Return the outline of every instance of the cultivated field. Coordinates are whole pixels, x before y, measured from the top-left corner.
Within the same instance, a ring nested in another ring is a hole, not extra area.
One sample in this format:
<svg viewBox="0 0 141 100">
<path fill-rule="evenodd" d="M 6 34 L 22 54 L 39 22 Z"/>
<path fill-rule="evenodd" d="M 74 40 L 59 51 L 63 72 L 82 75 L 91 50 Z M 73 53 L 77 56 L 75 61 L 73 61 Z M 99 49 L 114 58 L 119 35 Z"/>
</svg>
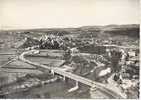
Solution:
<svg viewBox="0 0 141 100">
<path fill-rule="evenodd" d="M 125 75 L 127 80 L 130 81 L 132 80 L 131 84 L 136 83 L 135 87 L 130 87 L 128 92 L 130 92 L 129 94 L 125 92 L 127 90 L 118 89 L 114 92 L 121 92 L 121 94 L 126 95 L 126 98 L 138 98 L 139 89 L 137 84 L 139 84 L 139 38 L 139 25 L 134 24 L 130 25 L 118 25 L 96 26 L 86 26 L 77 28 L 47 29 L 40 29 L 20 30 L 16 30 L 0 31 L 0 98 L 61 98 L 100 98 L 98 97 L 105 98 L 111 98 L 103 92 L 98 90 L 96 92 L 92 92 L 90 87 L 81 83 L 80 84 L 80 88 L 77 90 L 69 93 L 68 90 L 74 86 L 76 81 L 69 79 L 67 83 L 61 78 L 58 78 L 60 75 L 54 75 L 48 72 L 49 71 L 44 72 L 32 65 L 24 62 L 19 59 L 19 57 L 23 52 L 32 50 L 34 49 L 40 51 L 38 54 L 30 54 L 24 57 L 32 62 L 36 62 L 48 66 L 56 67 L 60 68 L 65 65 L 71 67 L 75 69 L 72 73 L 76 75 L 82 76 L 84 77 L 103 84 L 107 84 L 117 88 L 115 84 L 118 84 L 121 88 L 123 83 L 119 84 L 119 81 L 115 81 L 111 78 L 116 74 L 122 73 L 122 65 L 125 70 L 123 77 L 122 82 L 126 81 L 124 77 Z M 125 52 L 129 54 L 128 60 L 124 60 L 126 63 L 130 61 L 133 64 L 121 64 L 121 58 L 116 55 L 112 56 L 112 60 L 108 56 L 107 49 L 111 50 L 111 51 L 116 49 L 118 54 L 121 49 Z M 80 51 L 79 52 L 80 56 L 76 57 L 76 58 L 71 55 L 65 53 L 69 49 L 76 48 Z M 99 77 L 98 74 L 103 70 L 107 68 L 111 68 L 112 71 L 107 75 L 106 73 L 104 77 Z M 40 84 L 45 80 L 49 80 L 57 77 L 58 79 L 53 82 L 46 84 Z M 97 68 L 97 63 L 103 64 L 106 66 Z M 130 52 L 135 52 L 136 55 L 130 57 Z M 16 88 L 15 90 L 11 91 L 15 87 L 22 87 L 22 85 L 25 85 L 24 88 Z M 37 82 L 40 85 L 38 86 L 31 85 Z M 69 59 L 68 55 L 72 56 L 71 60 L 67 60 Z M 30 79 L 35 80 L 30 83 Z M 17 81 L 21 78 L 24 80 Z M 136 60 L 129 60 L 134 58 Z M 65 64 L 63 65 L 62 64 L 65 62 Z"/>
</svg>

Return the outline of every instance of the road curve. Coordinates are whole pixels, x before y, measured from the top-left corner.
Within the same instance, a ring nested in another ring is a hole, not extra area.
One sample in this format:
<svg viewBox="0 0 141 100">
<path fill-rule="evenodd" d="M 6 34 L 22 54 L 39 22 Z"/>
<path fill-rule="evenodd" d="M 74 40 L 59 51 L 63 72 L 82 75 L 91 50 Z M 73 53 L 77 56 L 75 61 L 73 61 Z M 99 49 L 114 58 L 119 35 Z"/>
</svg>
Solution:
<svg viewBox="0 0 141 100">
<path fill-rule="evenodd" d="M 34 66 L 38 69 L 41 70 L 39 69 L 44 69 L 41 71 L 46 70 L 51 70 L 58 74 L 69 78 L 82 83 L 91 87 L 95 87 L 103 91 L 108 94 L 111 98 L 112 96 L 112 99 L 125 99 L 125 97 L 118 93 L 117 93 L 114 91 L 110 89 L 104 84 L 97 82 L 91 80 L 83 77 L 81 76 L 79 76 L 75 74 L 73 74 L 69 72 L 64 71 L 57 67 L 50 67 L 36 62 L 32 62 L 26 59 L 25 57 L 26 55 L 37 51 L 38 50 L 31 50 L 29 51 L 23 52 L 19 57 L 20 60 L 26 63 L 30 64 Z"/>
<path fill-rule="evenodd" d="M 139 47 L 134 46 L 136 47 L 128 46 L 129 47 L 125 46 L 121 46 L 112 44 L 110 45 L 99 45 L 99 46 L 112 47 L 120 48 L 127 49 L 139 49 Z"/>
</svg>

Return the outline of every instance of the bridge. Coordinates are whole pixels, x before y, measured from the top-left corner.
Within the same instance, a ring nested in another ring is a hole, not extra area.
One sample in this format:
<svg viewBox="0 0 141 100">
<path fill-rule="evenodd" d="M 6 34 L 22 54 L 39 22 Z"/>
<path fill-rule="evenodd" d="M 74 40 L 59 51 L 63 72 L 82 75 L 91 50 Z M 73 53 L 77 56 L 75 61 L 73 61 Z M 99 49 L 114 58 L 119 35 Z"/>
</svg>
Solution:
<svg viewBox="0 0 141 100">
<path fill-rule="evenodd" d="M 29 50 L 31 51 L 26 51 L 22 53 L 19 57 L 20 60 L 31 65 L 35 66 L 36 68 L 40 70 L 41 69 L 42 71 L 49 70 L 54 72 L 55 73 L 68 78 L 84 84 L 89 86 L 95 88 L 99 89 L 103 91 L 109 95 L 113 98 L 117 99 L 121 98 L 125 98 L 125 97 L 118 93 L 117 93 L 108 87 L 104 84 L 97 82 L 91 80 L 81 76 L 79 76 L 75 74 L 61 70 L 61 68 L 57 67 L 52 67 L 41 64 L 36 62 L 32 62 L 26 59 L 25 58 L 26 55 L 32 53 L 36 51 L 37 50 Z"/>
</svg>

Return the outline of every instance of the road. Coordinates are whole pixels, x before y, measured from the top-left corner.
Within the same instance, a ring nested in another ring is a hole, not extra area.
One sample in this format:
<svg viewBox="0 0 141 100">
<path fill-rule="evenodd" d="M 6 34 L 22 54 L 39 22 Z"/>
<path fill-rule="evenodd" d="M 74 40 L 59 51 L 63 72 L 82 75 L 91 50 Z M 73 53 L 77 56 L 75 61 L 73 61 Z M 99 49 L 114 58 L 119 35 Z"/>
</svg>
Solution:
<svg viewBox="0 0 141 100">
<path fill-rule="evenodd" d="M 110 44 L 112 45 L 100 45 L 102 46 L 109 47 L 113 47 L 126 49 L 139 49 L 139 47 L 127 46 L 122 46 L 116 45 L 112 44 L 114 45 Z"/>
<path fill-rule="evenodd" d="M 26 63 L 30 64 L 34 66 L 38 69 L 40 70 L 41 68 L 43 72 L 45 70 L 49 70 L 53 71 L 53 72 L 63 76 L 69 78 L 78 82 L 80 82 L 91 87 L 95 87 L 103 91 L 112 97 L 116 99 L 122 98 L 126 98 L 124 97 L 120 94 L 119 94 L 112 90 L 104 84 L 97 82 L 91 80 L 83 77 L 81 76 L 75 75 L 77 74 L 72 74 L 72 73 L 61 70 L 61 68 L 56 67 L 52 67 L 40 64 L 41 63 L 36 62 L 32 62 L 27 59 L 25 59 L 25 56 L 36 51 L 37 50 L 29 50 L 31 51 L 26 51 L 22 53 L 19 57 L 20 60 Z"/>
</svg>

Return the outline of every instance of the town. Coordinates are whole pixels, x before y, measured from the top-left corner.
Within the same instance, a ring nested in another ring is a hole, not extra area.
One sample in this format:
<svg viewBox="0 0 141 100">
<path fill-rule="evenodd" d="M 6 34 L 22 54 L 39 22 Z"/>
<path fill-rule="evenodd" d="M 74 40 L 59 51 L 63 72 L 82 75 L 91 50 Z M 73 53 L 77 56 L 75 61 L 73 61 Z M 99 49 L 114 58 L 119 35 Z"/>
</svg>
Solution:
<svg viewBox="0 0 141 100">
<path fill-rule="evenodd" d="M 120 25 L 94 26 L 74 28 L 50 29 L 43 29 L 23 30 L 1 31 L 0 34 L 0 98 L 89 98 L 118 99 L 120 98 L 133 99 L 139 98 L 139 33 L 139 25 L 133 24 L 131 25 Z"/>
</svg>

